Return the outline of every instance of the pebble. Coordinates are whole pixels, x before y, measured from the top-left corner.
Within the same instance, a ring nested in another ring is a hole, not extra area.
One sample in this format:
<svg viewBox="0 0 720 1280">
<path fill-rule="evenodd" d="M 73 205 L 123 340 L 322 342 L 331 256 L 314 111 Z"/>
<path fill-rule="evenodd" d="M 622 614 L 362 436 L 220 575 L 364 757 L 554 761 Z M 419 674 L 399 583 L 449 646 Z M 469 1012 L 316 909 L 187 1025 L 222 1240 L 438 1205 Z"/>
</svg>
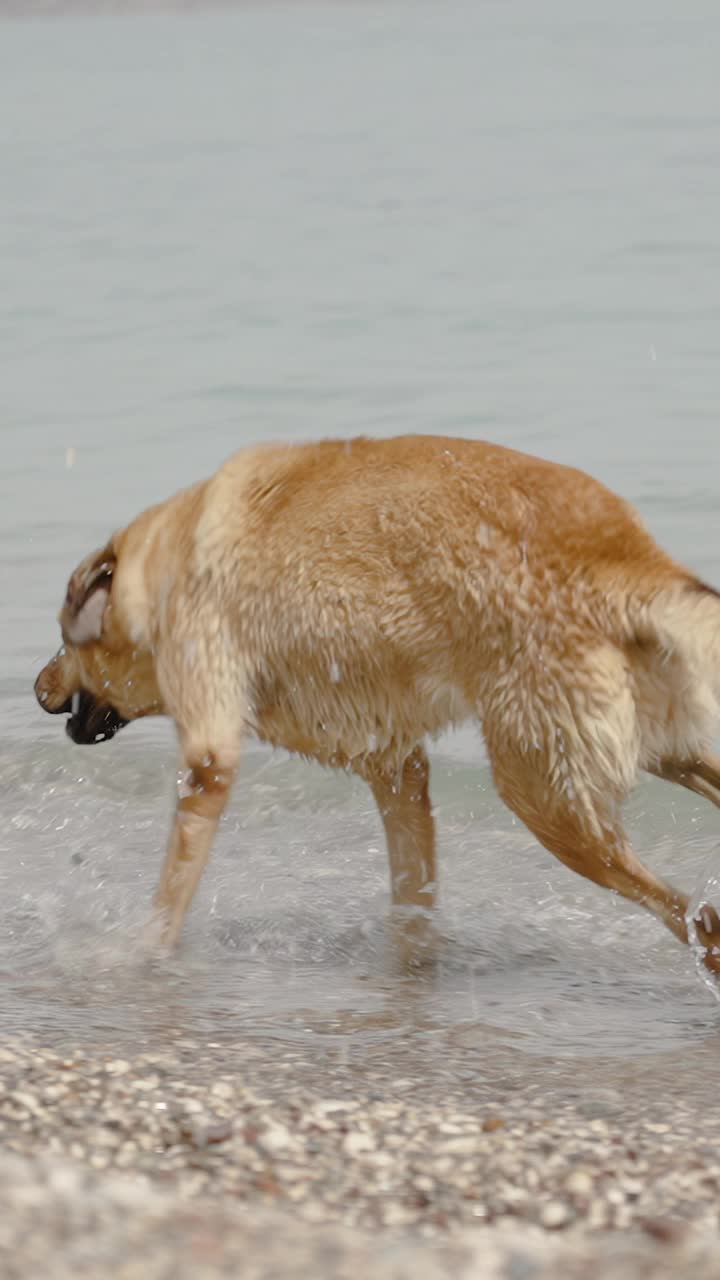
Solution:
<svg viewBox="0 0 720 1280">
<path fill-rule="evenodd" d="M 261 1151 L 268 1155 L 273 1155 L 284 1153 L 292 1144 L 292 1137 L 288 1130 L 282 1126 L 275 1124 L 264 1129 L 257 1137 L 256 1144 Z"/>
<path fill-rule="evenodd" d="M 24 1091 L 16 1090 L 9 1094 L 9 1097 L 20 1106 L 25 1108 L 28 1111 L 34 1114 L 41 1113 L 43 1109 L 39 1101 L 35 1096 Z"/>
<path fill-rule="evenodd" d="M 593 1180 L 590 1174 L 584 1170 L 578 1169 L 569 1175 L 565 1183 L 566 1190 L 573 1196 L 582 1197 L 588 1197 L 593 1193 L 594 1185 Z"/>
<path fill-rule="evenodd" d="M 437 1150 L 445 1155 L 451 1155 L 460 1156 L 472 1154 L 476 1152 L 478 1148 L 478 1141 L 474 1133 L 461 1138 L 450 1139 L 437 1145 Z"/>
<path fill-rule="evenodd" d="M 347 1134 L 342 1143 L 342 1148 L 346 1156 L 352 1157 L 360 1155 L 364 1153 L 374 1151 L 376 1144 L 371 1134 L 360 1131 L 355 1131 Z"/>
<path fill-rule="evenodd" d="M 223 1100 L 232 1100 L 234 1093 L 233 1087 L 230 1083 L 222 1081 L 216 1081 L 211 1088 L 211 1093 L 213 1097 Z"/>
<path fill-rule="evenodd" d="M 543 1227 L 547 1229 L 554 1230 L 563 1227 L 571 1220 L 572 1214 L 568 1207 L 563 1203 L 559 1201 L 551 1201 L 542 1207 L 540 1214 L 540 1221 Z"/>
<path fill-rule="evenodd" d="M 489 1115 L 484 1118 L 482 1125 L 483 1131 L 488 1133 L 497 1131 L 505 1127 L 505 1121 L 503 1117 L 499 1115 Z"/>
</svg>

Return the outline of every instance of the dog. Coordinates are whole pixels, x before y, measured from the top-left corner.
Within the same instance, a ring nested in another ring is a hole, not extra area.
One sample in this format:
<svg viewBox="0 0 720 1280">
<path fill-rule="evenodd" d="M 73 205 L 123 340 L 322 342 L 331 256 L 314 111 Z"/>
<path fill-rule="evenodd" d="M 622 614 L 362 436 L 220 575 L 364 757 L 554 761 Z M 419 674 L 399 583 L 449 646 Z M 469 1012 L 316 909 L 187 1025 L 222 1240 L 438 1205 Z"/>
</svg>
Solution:
<svg viewBox="0 0 720 1280">
<path fill-rule="evenodd" d="M 213 477 L 144 512 L 78 565 L 59 615 L 63 646 L 36 678 L 35 693 L 46 713 L 69 714 L 67 733 L 78 744 L 106 741 L 128 722 L 151 715 L 170 716 L 176 725 L 181 756 L 175 819 L 155 901 L 167 947 L 174 946 L 208 858 L 247 735 L 362 777 L 372 790 L 386 833 L 393 908 L 408 917 L 430 913 L 436 894 L 435 835 L 425 740 L 471 719 L 481 725 L 498 794 L 543 846 L 575 872 L 651 910 L 681 941 L 696 941 L 711 972 L 720 971 L 720 916 L 705 904 L 690 919 L 687 896 L 655 876 L 633 855 L 620 812 L 641 770 L 683 786 L 720 806 L 720 759 L 710 754 L 720 696 L 720 595 L 659 549 L 630 505 L 585 473 L 490 444 L 465 439 L 409 436 L 251 448 L 229 459 Z"/>
</svg>

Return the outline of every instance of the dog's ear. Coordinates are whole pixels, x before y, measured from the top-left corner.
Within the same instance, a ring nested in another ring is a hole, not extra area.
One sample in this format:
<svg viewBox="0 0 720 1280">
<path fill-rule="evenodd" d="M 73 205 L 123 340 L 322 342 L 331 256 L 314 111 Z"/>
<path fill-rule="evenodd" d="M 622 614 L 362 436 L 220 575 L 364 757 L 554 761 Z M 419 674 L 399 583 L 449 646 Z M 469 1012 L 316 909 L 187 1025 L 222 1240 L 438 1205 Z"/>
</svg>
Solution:
<svg viewBox="0 0 720 1280">
<path fill-rule="evenodd" d="M 71 644 L 79 647 L 99 640 L 102 634 L 104 614 L 109 600 L 116 559 L 112 544 L 108 544 L 105 548 L 86 557 L 74 572 L 69 582 L 65 600 L 60 616 L 63 638 Z"/>
</svg>

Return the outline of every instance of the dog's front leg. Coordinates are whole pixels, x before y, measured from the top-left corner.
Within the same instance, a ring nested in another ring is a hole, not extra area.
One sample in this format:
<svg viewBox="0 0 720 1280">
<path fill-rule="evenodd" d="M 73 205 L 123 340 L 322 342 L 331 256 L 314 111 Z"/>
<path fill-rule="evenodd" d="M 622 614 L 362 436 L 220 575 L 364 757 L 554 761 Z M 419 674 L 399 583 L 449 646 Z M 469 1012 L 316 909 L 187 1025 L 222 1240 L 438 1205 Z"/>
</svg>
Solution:
<svg viewBox="0 0 720 1280">
<path fill-rule="evenodd" d="M 237 767 L 237 755 L 228 751 L 221 753 L 208 752 L 200 759 L 190 757 L 184 752 L 183 767 L 178 774 L 178 797 L 174 824 L 154 904 L 163 918 L 162 943 L 169 948 L 175 947 L 185 915 L 197 888 L 209 856 L 220 818 L 227 802 Z"/>
<path fill-rule="evenodd" d="M 369 783 L 380 813 L 385 831 L 389 860 L 393 931 L 402 968 L 433 962 L 436 938 L 430 917 L 436 898 L 435 826 L 429 791 L 429 763 L 424 747 L 418 746 L 406 759 L 399 770 L 396 762 L 368 757 L 353 767 Z"/>
<path fill-rule="evenodd" d="M 435 827 L 429 791 L 429 762 L 424 747 L 418 746 L 407 758 L 399 770 L 392 764 L 375 763 L 371 756 L 365 764 L 364 772 L 378 806 L 385 831 L 389 858 L 391 895 L 394 910 L 408 914 L 426 913 L 434 908 L 436 896 Z"/>
</svg>

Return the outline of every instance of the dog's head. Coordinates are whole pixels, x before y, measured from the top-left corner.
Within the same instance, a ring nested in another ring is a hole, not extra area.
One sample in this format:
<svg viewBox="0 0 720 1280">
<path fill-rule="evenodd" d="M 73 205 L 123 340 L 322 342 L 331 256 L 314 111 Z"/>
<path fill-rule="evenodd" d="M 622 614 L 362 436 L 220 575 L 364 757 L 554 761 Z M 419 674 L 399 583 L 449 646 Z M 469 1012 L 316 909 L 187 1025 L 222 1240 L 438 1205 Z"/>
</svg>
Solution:
<svg viewBox="0 0 720 1280">
<path fill-rule="evenodd" d="M 34 688 L 39 704 L 50 714 L 68 714 L 66 729 L 73 741 L 80 744 L 91 744 L 110 739 L 127 723 L 138 718 L 163 712 L 151 652 L 132 643 L 120 610 L 113 607 L 113 589 L 118 563 L 113 541 L 83 560 L 70 578 L 64 603 L 59 615 L 63 646 L 38 675 Z"/>
</svg>

